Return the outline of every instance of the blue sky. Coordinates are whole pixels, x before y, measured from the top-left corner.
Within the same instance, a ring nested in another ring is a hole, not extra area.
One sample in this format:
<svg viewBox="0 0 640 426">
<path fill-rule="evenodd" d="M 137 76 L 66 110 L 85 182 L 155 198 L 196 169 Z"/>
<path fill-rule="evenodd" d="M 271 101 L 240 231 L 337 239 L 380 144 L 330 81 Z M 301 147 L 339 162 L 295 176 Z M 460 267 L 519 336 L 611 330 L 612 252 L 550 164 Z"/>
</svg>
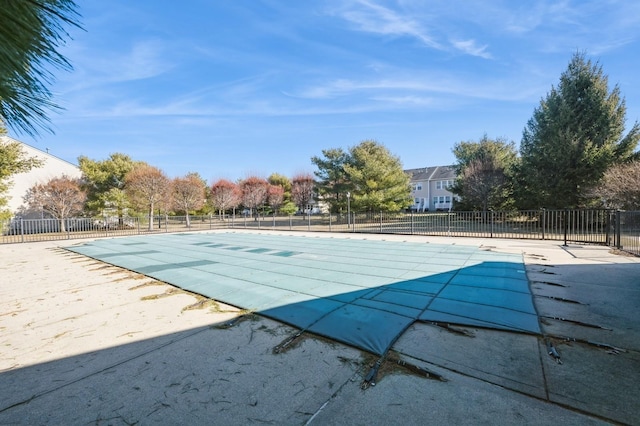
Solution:
<svg viewBox="0 0 640 426">
<path fill-rule="evenodd" d="M 318 0 L 314 1 L 262 0 L 231 1 L 77 0 L 85 31 L 71 30 L 73 39 L 61 50 L 74 66 L 73 72 L 56 72 L 55 101 L 66 110 L 51 116 L 54 135 L 43 133 L 34 139 L 21 134 L 14 137 L 74 163 L 80 154 L 99 160 L 119 151 L 163 169 L 172 178 L 194 171 L 210 182 L 219 178 L 236 179 L 252 174 L 266 177 L 274 171 L 288 176 L 315 170 L 309 158 L 329 148 L 349 148 L 366 139 L 375 139 L 400 158 L 405 168 L 451 164 L 456 160 L 450 151 L 456 142 L 480 139 L 485 133 L 490 137 L 504 137 L 519 144 L 523 130 L 538 103 L 557 82 L 575 51 L 582 51 L 602 65 L 611 86 L 617 83 L 626 99 L 628 126 L 640 118 L 640 41 L 640 3 L 635 0 L 502 1 L 498 0 Z"/>
</svg>

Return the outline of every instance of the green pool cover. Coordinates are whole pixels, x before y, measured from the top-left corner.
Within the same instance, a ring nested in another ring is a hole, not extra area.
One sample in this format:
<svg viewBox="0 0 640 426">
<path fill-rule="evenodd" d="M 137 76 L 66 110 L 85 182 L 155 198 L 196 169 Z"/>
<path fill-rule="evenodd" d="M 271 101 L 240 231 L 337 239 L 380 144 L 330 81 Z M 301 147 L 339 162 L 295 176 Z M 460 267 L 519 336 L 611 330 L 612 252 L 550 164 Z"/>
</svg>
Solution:
<svg viewBox="0 0 640 426">
<path fill-rule="evenodd" d="M 468 246 L 339 238 L 239 233 L 192 233 L 153 235 L 101 240 L 67 248 L 72 251 L 137 272 L 228 304 L 251 310 L 302 329 L 382 355 L 414 321 L 439 322 L 539 334 L 540 329 L 521 255 L 496 253 Z"/>
</svg>

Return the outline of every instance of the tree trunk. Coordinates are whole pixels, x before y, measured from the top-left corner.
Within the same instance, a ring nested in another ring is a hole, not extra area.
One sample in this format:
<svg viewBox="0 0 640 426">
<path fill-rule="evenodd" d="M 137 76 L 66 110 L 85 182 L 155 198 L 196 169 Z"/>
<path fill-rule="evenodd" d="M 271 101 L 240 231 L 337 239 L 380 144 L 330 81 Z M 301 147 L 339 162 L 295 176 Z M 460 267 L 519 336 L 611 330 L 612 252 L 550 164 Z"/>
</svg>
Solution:
<svg viewBox="0 0 640 426">
<path fill-rule="evenodd" d="M 154 209 L 154 205 L 155 204 L 151 203 L 149 213 L 149 225 L 148 230 L 151 231 L 153 230 L 153 226 L 154 220 L 153 215 Z"/>
</svg>

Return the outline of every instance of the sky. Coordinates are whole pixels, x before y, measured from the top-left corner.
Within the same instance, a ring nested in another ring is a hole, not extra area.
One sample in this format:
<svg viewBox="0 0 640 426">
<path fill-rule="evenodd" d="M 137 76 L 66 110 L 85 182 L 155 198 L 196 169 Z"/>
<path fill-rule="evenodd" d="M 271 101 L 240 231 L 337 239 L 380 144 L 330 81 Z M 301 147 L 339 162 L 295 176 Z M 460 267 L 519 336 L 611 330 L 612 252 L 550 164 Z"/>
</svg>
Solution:
<svg viewBox="0 0 640 426">
<path fill-rule="evenodd" d="M 618 85 L 627 103 L 627 131 L 640 117 L 640 2 L 633 0 L 313 0 L 176 1 L 160 0 L 77 0 L 83 30 L 69 29 L 71 38 L 60 50 L 74 67 L 72 71 L 54 71 L 53 100 L 65 110 L 50 114 L 54 135 L 43 131 L 35 138 L 19 133 L 10 136 L 75 164 L 80 155 L 101 161 L 118 151 L 162 169 L 170 178 L 196 172 L 209 182 L 222 178 L 234 180 L 254 175 L 266 177 L 275 172 L 289 177 L 317 170 L 310 159 L 333 147 L 347 150 L 365 140 L 376 140 L 401 159 L 404 169 L 454 164 L 452 149 L 457 142 L 502 137 L 519 145 L 523 130 L 538 104 L 558 81 L 576 51 L 602 66 L 611 87 Z"/>
</svg>

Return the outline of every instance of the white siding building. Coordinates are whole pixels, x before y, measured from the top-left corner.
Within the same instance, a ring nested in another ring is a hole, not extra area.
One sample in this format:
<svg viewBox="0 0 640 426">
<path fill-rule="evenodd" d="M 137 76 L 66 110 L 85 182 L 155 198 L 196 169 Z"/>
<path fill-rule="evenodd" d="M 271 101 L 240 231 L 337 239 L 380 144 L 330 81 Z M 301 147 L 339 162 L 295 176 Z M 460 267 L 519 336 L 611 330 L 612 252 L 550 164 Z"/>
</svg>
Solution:
<svg viewBox="0 0 640 426">
<path fill-rule="evenodd" d="M 450 166 L 436 166 L 416 169 L 404 170 L 410 176 L 412 188 L 412 195 L 414 202 L 410 209 L 417 212 L 450 210 L 453 206 L 456 197 L 449 189 L 454 183 L 456 176 L 454 168 Z"/>
<path fill-rule="evenodd" d="M 40 168 L 34 168 L 27 172 L 14 175 L 8 179 L 13 182 L 7 193 L 8 197 L 8 203 L 7 207 L 15 216 L 24 206 L 23 199 L 29 189 L 39 183 L 44 183 L 53 178 L 65 175 L 71 178 L 80 178 L 82 174 L 78 166 L 61 159 L 41 150 L 6 136 L 0 136 L 0 140 L 4 143 L 16 142 L 20 143 L 23 152 L 29 157 L 35 157 L 40 159 L 44 162 Z"/>
</svg>

